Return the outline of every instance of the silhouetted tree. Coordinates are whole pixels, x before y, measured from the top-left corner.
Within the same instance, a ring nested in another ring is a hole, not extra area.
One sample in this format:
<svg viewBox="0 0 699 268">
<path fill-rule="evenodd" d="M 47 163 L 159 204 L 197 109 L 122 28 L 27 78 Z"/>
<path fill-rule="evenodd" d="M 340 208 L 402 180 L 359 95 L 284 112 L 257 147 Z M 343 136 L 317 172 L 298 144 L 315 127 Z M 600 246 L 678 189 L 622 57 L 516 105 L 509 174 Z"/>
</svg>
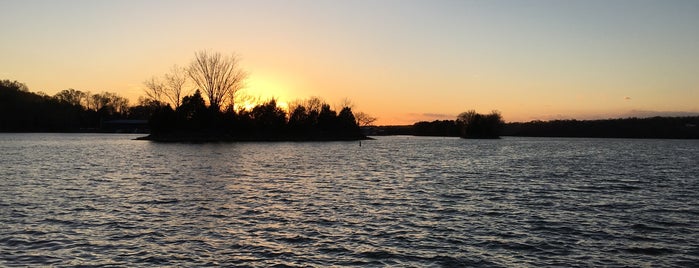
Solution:
<svg viewBox="0 0 699 268">
<path fill-rule="evenodd" d="M 300 136 L 306 134 L 310 131 L 313 124 L 309 117 L 306 107 L 301 105 L 297 105 L 293 110 L 289 116 L 288 122 L 289 130 L 293 136 Z"/>
<path fill-rule="evenodd" d="M 236 92 L 243 88 L 245 79 L 247 75 L 238 65 L 238 59 L 235 55 L 223 56 L 219 53 L 209 53 L 205 51 L 195 52 L 195 58 L 192 62 L 187 70 L 188 75 L 197 86 L 202 89 L 207 98 L 212 109 L 221 109 L 226 101 L 234 103 Z M 231 107 L 236 104 L 231 103 Z"/>
<path fill-rule="evenodd" d="M 452 136 L 456 137 L 460 136 L 461 131 L 456 121 L 452 120 L 434 120 L 436 121 L 429 122 L 423 121 L 413 124 L 412 128 L 412 132 L 408 133 L 399 133 L 402 134 L 410 134 L 418 136 Z"/>
<path fill-rule="evenodd" d="M 102 110 L 89 110 L 83 106 L 83 97 L 89 94 L 72 89 L 64 90 L 51 97 L 40 92 L 36 93 L 29 92 L 28 88 L 23 84 L 15 81 L 3 80 L 0 84 L 0 131 L 33 131 L 52 132 L 95 131 L 99 130 L 101 120 L 109 118 L 122 118 L 127 112 L 128 100 L 119 97 L 113 93 L 107 93 L 99 94 L 100 98 L 94 99 L 103 99 L 105 95 L 110 97 L 108 101 L 100 102 Z"/>
<path fill-rule="evenodd" d="M 0 131 L 30 131 L 37 130 L 38 123 L 35 121 L 42 115 L 36 108 L 42 105 L 43 99 L 36 94 L 28 92 L 28 89 L 26 85 L 17 81 L 4 80 L 0 80 Z"/>
<path fill-rule="evenodd" d="M 118 117 L 122 115 L 125 115 L 128 110 L 129 106 L 129 102 L 127 98 L 122 97 L 115 93 L 109 92 L 101 92 L 93 95 L 89 97 L 89 101 L 93 104 L 90 105 L 95 108 L 93 109 L 98 112 L 104 116 L 111 117 Z"/>
<path fill-rule="evenodd" d="M 378 118 L 369 115 L 369 114 L 362 112 L 358 112 L 354 114 L 354 116 L 356 120 L 357 125 L 361 126 L 359 127 L 369 126 L 373 124 L 377 119 Z"/>
<path fill-rule="evenodd" d="M 335 111 L 330 109 L 330 106 L 327 104 L 323 104 L 321 107 L 320 113 L 318 115 L 317 123 L 319 128 L 324 131 L 328 131 L 334 129 L 336 126 L 336 119 L 337 115 Z"/>
<path fill-rule="evenodd" d="M 303 107 L 303 116 L 305 123 L 310 127 L 317 127 L 319 114 L 323 105 L 327 105 L 323 100 L 318 97 L 311 97 L 304 100 L 297 100 L 293 101 L 289 104 L 289 108 L 292 113 L 299 107 Z"/>
<path fill-rule="evenodd" d="M 183 90 L 185 85 L 187 81 L 187 77 L 186 70 L 176 65 L 171 68 L 170 72 L 164 75 L 164 81 L 163 93 L 169 100 L 173 105 L 176 110 L 181 104 L 183 94 L 187 95 Z"/>
<path fill-rule="evenodd" d="M 55 94 L 54 97 L 56 99 L 60 102 L 66 103 L 77 106 L 83 106 L 86 104 L 88 95 L 84 92 L 78 90 L 72 89 L 63 90 Z"/>
<path fill-rule="evenodd" d="M 168 106 L 164 104 L 149 98 L 140 97 L 138 105 L 130 107 L 129 106 L 127 119 L 134 119 L 147 120 L 151 118 L 155 112 L 159 111 L 161 106 Z"/>
<path fill-rule="evenodd" d="M 182 100 L 182 96 L 184 94 L 184 85 L 186 84 L 187 80 L 186 70 L 175 65 L 171 68 L 170 72 L 163 75 L 162 79 L 154 76 L 144 82 L 145 87 L 144 91 L 147 97 L 159 103 L 165 104 L 167 100 L 176 110 L 181 104 Z"/>
<path fill-rule="evenodd" d="M 29 90 L 26 84 L 19 82 L 15 80 L 13 81 L 6 79 L 2 80 L 0 80 L 0 88 L 4 90 L 11 91 L 17 91 L 28 92 Z"/>
<path fill-rule="evenodd" d="M 337 116 L 337 122 L 336 124 L 337 132 L 343 136 L 347 135 L 350 136 L 355 135 L 360 132 L 359 126 L 353 113 L 350 107 L 345 106 L 340 112 Z"/>
<path fill-rule="evenodd" d="M 189 128 L 198 128 L 204 126 L 204 121 L 208 121 L 207 114 L 208 116 L 208 111 L 204 100 L 201 95 L 200 91 L 196 90 L 192 95 L 184 97 L 181 106 L 176 110 L 180 117 L 189 122 Z"/>
<path fill-rule="evenodd" d="M 276 100 L 271 98 L 268 102 L 258 105 L 252 109 L 251 113 L 252 119 L 255 123 L 256 130 L 259 136 L 266 136 L 268 137 L 281 136 L 286 124 L 286 112 L 276 105 Z"/>
<path fill-rule="evenodd" d="M 273 99 L 250 108 L 236 106 L 237 101 L 244 102 L 238 93 L 243 87 L 247 75 L 238 65 L 238 58 L 234 55 L 224 57 L 220 53 L 195 52 L 195 57 L 186 70 L 186 75 L 198 89 L 190 96 L 185 96 L 179 105 L 177 101 L 187 80 L 178 74 L 181 69 L 174 67 L 170 74 L 164 75 L 164 81 L 156 78 L 146 81 L 146 95 L 157 103 L 165 96 L 173 103 L 174 110 L 158 109 L 151 118 L 154 139 L 177 140 L 178 135 L 185 139 L 189 136 L 205 141 L 218 139 L 251 140 L 324 140 L 365 138 L 360 133 L 357 119 L 351 111 L 350 102 L 346 100 L 340 115 L 321 99 L 314 97 L 289 105 L 289 113 L 277 105 L 277 101 Z M 367 116 L 362 122 L 369 124 L 375 119 Z M 97 108 L 103 106 L 101 102 L 94 101 Z M 143 112 L 146 106 L 133 111 Z M 208 140 L 207 135 L 215 138 Z"/>
<path fill-rule="evenodd" d="M 695 139 L 699 138 L 699 116 L 692 117 L 663 117 L 641 118 L 610 119 L 600 120 L 564 120 L 542 121 L 534 121 L 523 123 L 509 123 L 505 126 L 504 135 L 513 136 L 561 137 L 635 138 L 663 138 L 686 139 Z"/>
<path fill-rule="evenodd" d="M 461 129 L 461 138 L 499 138 L 502 127 L 504 124 L 502 117 L 498 111 L 494 111 L 490 114 L 484 115 L 477 113 L 473 110 L 468 111 L 460 114 L 457 118 L 457 124 Z"/>
<path fill-rule="evenodd" d="M 163 82 L 156 76 L 152 76 L 151 78 L 143 82 L 145 87 L 144 91 L 147 97 L 148 98 L 156 102 L 161 103 L 163 102 L 163 96 L 165 92 L 165 86 Z"/>
</svg>

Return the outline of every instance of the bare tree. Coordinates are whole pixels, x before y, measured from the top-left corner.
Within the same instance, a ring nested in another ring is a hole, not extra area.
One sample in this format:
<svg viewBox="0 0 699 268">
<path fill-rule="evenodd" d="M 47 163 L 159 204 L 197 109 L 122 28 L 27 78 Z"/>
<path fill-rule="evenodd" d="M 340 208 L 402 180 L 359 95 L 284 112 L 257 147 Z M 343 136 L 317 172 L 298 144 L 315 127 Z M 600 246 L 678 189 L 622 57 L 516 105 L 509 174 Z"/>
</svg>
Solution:
<svg viewBox="0 0 699 268">
<path fill-rule="evenodd" d="M 243 90 L 246 86 L 244 79 L 239 87 L 235 90 L 228 91 L 226 98 L 224 99 L 225 105 L 228 109 L 232 111 L 239 110 L 239 107 L 236 107 L 236 104 L 241 103 L 245 103 L 245 101 L 252 101 L 252 103 L 261 103 L 258 97 L 254 98 L 246 94 L 241 94 L 244 92 Z M 242 107 L 243 109 L 246 107 Z"/>
<path fill-rule="evenodd" d="M 146 96 L 151 99 L 158 102 L 162 102 L 162 97 L 164 93 L 165 89 L 165 85 L 164 84 L 161 80 L 154 76 L 148 80 L 144 81 L 145 89 Z"/>
<path fill-rule="evenodd" d="M 173 105 L 176 110 L 181 104 L 182 99 L 182 95 L 187 95 L 183 91 L 184 86 L 187 81 L 187 75 L 185 69 L 176 65 L 171 68 L 170 72 L 164 75 L 164 81 L 163 93 L 169 100 Z"/>
<path fill-rule="evenodd" d="M 198 88 L 202 90 L 208 99 L 209 105 L 215 109 L 220 109 L 227 100 L 230 106 L 234 107 L 235 97 L 235 93 L 244 87 L 244 79 L 248 76 L 238 65 L 238 60 L 235 55 L 223 56 L 219 53 L 209 53 L 205 51 L 195 52 L 195 57 L 187 71 L 189 76 Z"/>
<path fill-rule="evenodd" d="M 346 107 L 351 109 L 355 108 L 355 106 L 353 102 L 349 98 L 345 97 L 346 98 L 341 99 L 339 103 L 336 105 L 335 109 L 337 110 L 341 110 Z"/>
<path fill-rule="evenodd" d="M 313 96 L 306 100 L 305 101 L 305 105 L 307 110 L 310 112 L 320 113 L 322 107 L 325 103 L 321 98 Z"/>
<path fill-rule="evenodd" d="M 357 125 L 362 126 L 369 126 L 373 124 L 377 119 L 376 117 L 373 117 L 363 112 L 358 112 L 354 114 L 354 115 Z"/>
<path fill-rule="evenodd" d="M 376 117 L 373 117 L 366 113 L 362 112 L 355 112 L 357 113 L 353 113 L 354 119 L 356 124 L 361 127 L 362 126 L 369 126 L 374 123 L 377 119 Z M 345 108 L 353 109 L 355 106 L 353 102 L 348 98 L 343 98 L 338 105 L 339 106 L 335 109 L 341 110 Z"/>
<path fill-rule="evenodd" d="M 305 104 L 305 100 L 301 99 L 295 99 L 295 100 L 288 102 L 287 106 L 290 113 L 296 109 L 298 107 L 303 107 L 305 111 L 304 102 Z"/>
</svg>

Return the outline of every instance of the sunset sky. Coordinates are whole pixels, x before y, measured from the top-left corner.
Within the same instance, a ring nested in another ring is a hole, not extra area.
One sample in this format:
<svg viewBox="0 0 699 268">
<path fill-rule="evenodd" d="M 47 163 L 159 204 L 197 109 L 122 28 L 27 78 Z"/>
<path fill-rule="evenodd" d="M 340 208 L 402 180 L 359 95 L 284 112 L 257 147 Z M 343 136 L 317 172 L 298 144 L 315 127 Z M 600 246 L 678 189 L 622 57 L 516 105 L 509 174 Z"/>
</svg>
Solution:
<svg viewBox="0 0 699 268">
<path fill-rule="evenodd" d="M 426 1 L 353 0 L 349 1 L 172 1 L 27 1 L 0 0 L 0 78 L 24 82 L 33 91 L 42 91 L 50 95 L 67 88 L 96 92 L 107 91 L 119 93 L 135 102 L 143 92 L 143 80 L 165 73 L 173 64 L 188 65 L 196 51 L 205 50 L 238 55 L 242 65 L 250 74 L 246 93 L 263 98 L 278 97 L 282 102 L 318 95 L 333 105 L 348 97 L 356 104 L 355 109 L 379 117 L 377 124 L 411 124 L 419 120 L 453 119 L 459 113 L 472 108 L 480 112 L 501 111 L 506 121 L 528 121 L 536 119 L 575 118 L 581 119 L 663 114 L 699 113 L 699 1 L 608 1 Z"/>
</svg>

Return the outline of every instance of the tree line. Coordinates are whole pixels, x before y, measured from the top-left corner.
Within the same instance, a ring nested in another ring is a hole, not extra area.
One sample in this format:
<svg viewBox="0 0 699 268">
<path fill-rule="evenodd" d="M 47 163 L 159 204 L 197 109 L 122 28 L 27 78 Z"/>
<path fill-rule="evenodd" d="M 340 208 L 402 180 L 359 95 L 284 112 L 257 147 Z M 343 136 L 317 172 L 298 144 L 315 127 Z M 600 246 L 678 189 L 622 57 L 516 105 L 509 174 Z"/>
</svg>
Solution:
<svg viewBox="0 0 699 268">
<path fill-rule="evenodd" d="M 504 124 L 501 114 L 497 111 L 493 111 L 489 114 L 482 114 L 478 113 L 474 110 L 469 110 L 458 115 L 456 120 L 436 120 L 431 122 L 425 121 L 418 122 L 408 127 L 387 127 L 381 130 L 385 133 L 422 136 L 439 136 L 469 138 L 484 139 L 495 139 L 500 137 Z"/>
<path fill-rule="evenodd" d="M 552 137 L 581 137 L 604 138 L 653 138 L 686 139 L 699 139 L 699 116 L 690 116 L 688 117 L 668 117 L 634 118 L 594 120 L 564 120 L 517 122 L 505 123 L 501 124 L 500 135 L 507 136 Z M 463 137 L 464 131 L 463 127 L 458 120 L 437 120 L 429 122 L 425 121 L 406 126 L 384 126 L 375 128 L 375 135 L 402 135 Z"/>
<path fill-rule="evenodd" d="M 504 135 L 513 136 L 561 137 L 585 137 L 608 138 L 658 138 L 681 139 L 699 139 L 699 116 L 692 116 L 688 117 L 663 117 L 641 118 L 608 119 L 600 120 L 564 120 L 542 121 L 534 121 L 522 123 L 508 123 L 504 130 Z"/>
<path fill-rule="evenodd" d="M 199 90 L 190 95 L 184 97 L 180 106 L 174 109 L 168 105 L 161 106 L 150 119 L 151 135 L 145 139 L 160 141 L 178 141 L 197 142 L 220 141 L 312 141 L 335 140 L 354 140 L 366 138 L 361 131 L 356 118 L 353 114 L 350 107 L 345 106 L 338 112 L 332 109 L 330 105 L 317 98 L 311 98 L 290 107 L 288 112 L 277 104 L 275 99 L 259 104 L 250 109 L 235 110 L 231 109 L 221 110 L 215 106 L 207 105 Z"/>
<path fill-rule="evenodd" d="M 0 131 L 5 132 L 93 132 L 106 131 L 103 124 L 112 120 L 128 119 L 147 120 L 157 106 L 145 99 L 141 99 L 138 105 L 130 106 L 128 99 L 112 92 L 93 93 L 72 89 L 63 90 L 51 96 L 41 92 L 36 93 L 30 92 L 28 87 L 21 82 L 8 80 L 0 80 Z"/>
<path fill-rule="evenodd" d="M 239 93 L 244 88 L 247 74 L 240 66 L 237 56 L 201 51 L 196 53 L 188 67 L 173 66 L 168 73 L 161 76 L 154 76 L 144 81 L 145 97 L 140 97 L 137 105 L 130 107 L 128 99 L 111 92 L 92 93 L 73 89 L 64 90 L 51 97 L 41 92 L 32 94 L 22 82 L 3 80 L 0 87 L 0 131 L 25 132 L 79 132 L 112 131 L 109 126 L 114 122 L 129 120 L 147 121 L 150 133 L 147 139 L 170 141 L 262 140 L 349 140 L 366 138 L 361 132 L 359 126 L 372 124 L 376 119 L 364 113 L 354 113 L 348 100 L 336 110 L 316 96 L 306 100 L 297 100 L 288 107 L 279 107 L 275 98 L 265 102 L 255 101 L 256 105 L 252 107 L 240 104 L 254 101 L 250 97 Z"/>
<path fill-rule="evenodd" d="M 297 101 L 289 105 L 288 111 L 278 105 L 275 99 L 258 104 L 250 109 L 221 109 L 216 106 L 208 105 L 199 90 L 181 99 L 174 109 L 166 103 L 149 98 L 140 98 L 137 105 L 129 107 L 129 100 L 112 92 L 91 93 L 74 89 L 63 90 L 52 96 L 39 92 L 30 92 L 26 85 L 18 81 L 0 80 L 0 132 L 105 132 L 112 131 L 104 126 L 106 122 L 117 120 L 149 120 L 151 139 L 167 141 L 265 140 L 353 140 L 366 138 L 361 132 L 359 125 L 369 124 L 376 119 L 362 113 L 355 116 L 349 103 L 345 103 L 338 112 L 325 102 L 317 97 Z"/>
</svg>

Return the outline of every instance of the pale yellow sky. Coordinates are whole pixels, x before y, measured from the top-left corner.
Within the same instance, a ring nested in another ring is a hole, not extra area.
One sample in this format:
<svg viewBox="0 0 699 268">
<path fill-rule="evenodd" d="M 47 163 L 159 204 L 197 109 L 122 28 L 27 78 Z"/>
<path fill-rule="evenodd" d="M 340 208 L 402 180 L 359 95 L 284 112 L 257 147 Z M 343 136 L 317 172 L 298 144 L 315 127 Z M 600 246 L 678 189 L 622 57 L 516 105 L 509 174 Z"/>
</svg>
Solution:
<svg viewBox="0 0 699 268">
<path fill-rule="evenodd" d="M 188 65 L 196 50 L 205 50 L 237 54 L 250 76 L 247 93 L 261 98 L 278 97 L 282 102 L 319 95 L 332 105 L 347 97 L 356 104 L 356 109 L 379 117 L 378 124 L 411 124 L 420 120 L 452 119 L 460 112 L 471 109 L 483 112 L 499 109 L 507 121 L 562 118 L 600 118 L 680 112 L 699 113 L 699 15 L 699 2 L 693 1 L 278 1 L 1 1 L 0 5 L 3 40 L 0 44 L 0 78 L 22 81 L 33 90 L 51 94 L 70 88 L 94 92 L 107 91 L 116 92 L 134 101 L 142 94 L 143 80 L 167 71 L 173 64 Z"/>
</svg>

